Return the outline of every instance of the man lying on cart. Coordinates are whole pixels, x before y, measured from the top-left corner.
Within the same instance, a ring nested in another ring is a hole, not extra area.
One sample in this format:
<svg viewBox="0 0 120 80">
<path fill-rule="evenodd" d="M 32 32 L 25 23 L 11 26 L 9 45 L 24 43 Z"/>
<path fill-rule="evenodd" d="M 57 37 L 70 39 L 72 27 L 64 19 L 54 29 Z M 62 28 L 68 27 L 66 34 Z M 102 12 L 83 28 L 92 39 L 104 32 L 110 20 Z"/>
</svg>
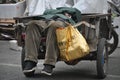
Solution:
<svg viewBox="0 0 120 80">
<path fill-rule="evenodd" d="M 25 45 L 25 66 L 23 70 L 24 73 L 26 74 L 31 72 L 35 70 L 38 62 L 38 57 L 40 45 L 42 36 L 45 35 L 46 37 L 46 50 L 45 54 L 44 67 L 41 72 L 42 73 L 46 74 L 47 75 L 52 75 L 53 68 L 54 68 L 59 56 L 59 51 L 56 38 L 56 28 L 59 27 L 65 27 L 68 25 L 64 22 L 67 22 L 71 24 L 75 24 L 75 23 L 80 21 L 81 17 L 80 14 L 82 13 L 75 8 L 61 7 L 60 7 L 56 9 L 50 9 L 45 11 L 43 15 L 35 17 L 38 20 L 33 20 L 28 23 L 26 28 Z"/>
</svg>

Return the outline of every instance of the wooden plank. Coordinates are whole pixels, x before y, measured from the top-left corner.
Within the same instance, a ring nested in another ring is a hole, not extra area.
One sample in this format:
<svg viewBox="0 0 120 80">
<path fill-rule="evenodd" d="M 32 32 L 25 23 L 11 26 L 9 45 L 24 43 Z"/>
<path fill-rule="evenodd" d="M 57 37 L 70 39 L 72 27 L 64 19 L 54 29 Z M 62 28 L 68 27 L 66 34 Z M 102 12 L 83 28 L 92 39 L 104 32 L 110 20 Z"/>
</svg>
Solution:
<svg viewBox="0 0 120 80">
<path fill-rule="evenodd" d="M 105 14 L 99 13 L 94 13 L 92 14 L 82 14 L 82 19 L 93 18 L 98 18 L 96 17 L 103 18 L 101 17 L 111 16 L 111 14 L 109 13 Z"/>
<path fill-rule="evenodd" d="M 13 19 L 0 19 L 0 23 L 12 24 L 16 23 L 15 22 L 15 20 Z"/>
</svg>

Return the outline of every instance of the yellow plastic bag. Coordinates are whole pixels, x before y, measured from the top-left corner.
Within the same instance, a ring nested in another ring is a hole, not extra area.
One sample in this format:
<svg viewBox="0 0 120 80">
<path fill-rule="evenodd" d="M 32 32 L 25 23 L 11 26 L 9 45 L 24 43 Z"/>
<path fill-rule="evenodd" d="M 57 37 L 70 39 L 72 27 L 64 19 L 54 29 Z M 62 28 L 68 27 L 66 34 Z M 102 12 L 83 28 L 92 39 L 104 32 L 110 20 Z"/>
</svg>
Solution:
<svg viewBox="0 0 120 80">
<path fill-rule="evenodd" d="M 85 39 L 80 33 L 80 32 L 71 25 L 68 26 L 64 28 L 60 28 L 56 29 L 56 32 L 58 45 L 60 52 L 60 59 L 64 61 L 69 61 L 84 57 L 85 55 L 89 54 L 89 47 Z"/>
</svg>

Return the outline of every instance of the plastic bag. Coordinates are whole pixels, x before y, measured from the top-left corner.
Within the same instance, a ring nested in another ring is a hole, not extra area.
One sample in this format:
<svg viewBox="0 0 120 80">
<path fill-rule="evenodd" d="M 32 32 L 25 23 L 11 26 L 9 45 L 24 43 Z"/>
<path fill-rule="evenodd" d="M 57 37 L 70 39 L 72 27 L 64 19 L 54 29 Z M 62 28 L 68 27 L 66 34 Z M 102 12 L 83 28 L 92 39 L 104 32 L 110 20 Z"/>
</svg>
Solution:
<svg viewBox="0 0 120 80">
<path fill-rule="evenodd" d="M 83 57 L 88 54 L 89 54 L 89 47 L 85 39 L 80 33 L 80 32 L 71 25 L 67 26 L 69 27 L 62 28 L 58 28 L 56 31 L 57 38 L 58 46 L 60 50 L 60 59 L 64 61 L 70 61 Z"/>
<path fill-rule="evenodd" d="M 107 0 L 75 0 L 74 3 L 75 1 L 75 5 L 73 7 L 78 9 L 79 10 L 83 13 L 107 13 L 108 7 Z"/>
</svg>

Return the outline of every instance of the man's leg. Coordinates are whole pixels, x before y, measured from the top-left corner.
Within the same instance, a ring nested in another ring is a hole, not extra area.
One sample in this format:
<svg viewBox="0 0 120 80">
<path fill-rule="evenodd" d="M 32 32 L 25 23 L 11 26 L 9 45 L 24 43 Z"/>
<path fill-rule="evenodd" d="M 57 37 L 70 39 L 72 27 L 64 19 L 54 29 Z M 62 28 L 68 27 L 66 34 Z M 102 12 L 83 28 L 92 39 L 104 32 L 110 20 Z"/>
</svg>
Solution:
<svg viewBox="0 0 120 80">
<path fill-rule="evenodd" d="M 43 70 L 40 72 L 46 74 L 47 75 L 51 75 L 52 74 L 52 70 L 54 67 L 56 62 L 57 62 L 59 54 L 59 49 L 57 44 L 56 33 L 56 28 L 58 27 L 62 27 L 66 26 L 64 22 L 60 21 L 55 21 L 51 23 L 50 21 L 50 23 L 51 25 L 49 27 L 47 36 L 46 45 L 46 53 L 44 65 L 45 66 Z"/>
<path fill-rule="evenodd" d="M 35 70 L 36 65 L 38 61 L 38 52 L 41 40 L 40 41 L 41 37 L 41 32 L 43 28 L 41 27 L 46 26 L 45 21 L 31 21 L 30 23 L 29 21 L 27 28 L 26 29 L 25 44 L 25 67 L 23 72 L 31 72 Z"/>
</svg>

